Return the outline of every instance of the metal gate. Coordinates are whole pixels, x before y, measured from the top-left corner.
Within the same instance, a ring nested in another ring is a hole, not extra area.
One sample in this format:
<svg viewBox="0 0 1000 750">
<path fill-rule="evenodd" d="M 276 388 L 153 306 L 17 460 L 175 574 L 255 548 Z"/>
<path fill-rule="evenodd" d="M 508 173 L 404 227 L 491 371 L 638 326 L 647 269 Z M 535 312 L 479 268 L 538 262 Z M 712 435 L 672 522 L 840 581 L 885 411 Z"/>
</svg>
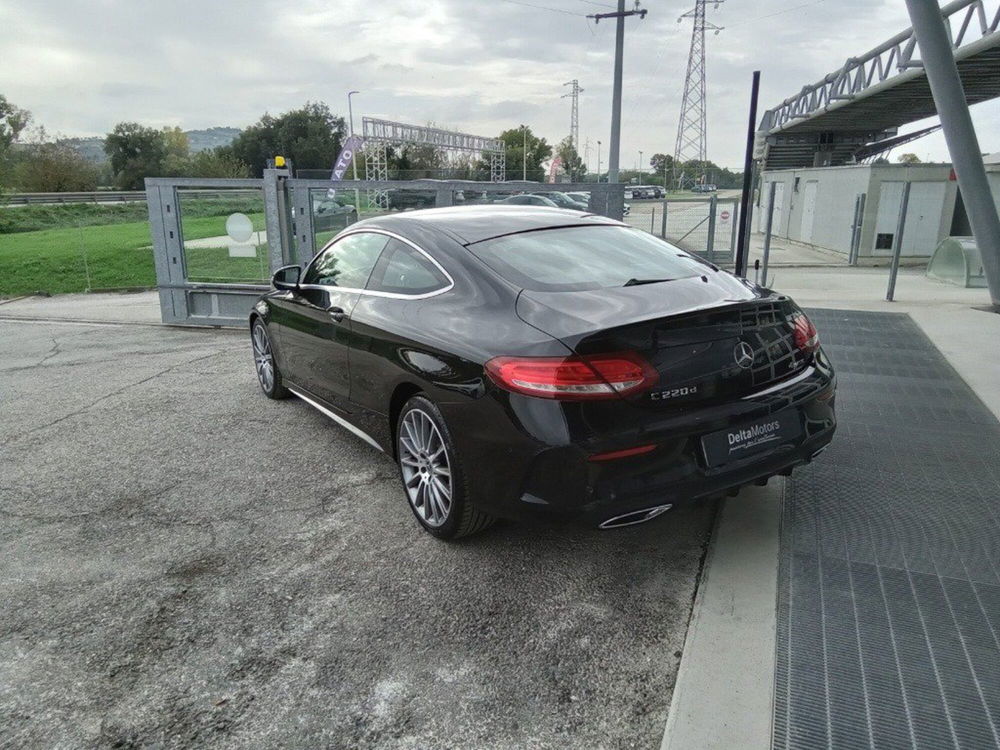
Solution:
<svg viewBox="0 0 1000 750">
<path fill-rule="evenodd" d="M 287 262 L 281 243 L 271 240 L 281 232 L 275 202 L 267 200 L 266 179 L 147 178 L 145 183 L 162 322 L 171 324 L 224 326 L 244 324 L 254 301 L 269 288 L 269 280 L 274 270 Z"/>
<path fill-rule="evenodd" d="M 426 180 L 408 181 L 336 181 L 291 178 L 286 170 L 268 169 L 262 179 L 147 178 L 146 189 L 162 322 L 179 325 L 244 326 L 255 300 L 270 289 L 271 274 L 285 264 L 305 265 L 325 243 L 351 223 L 374 216 L 421 208 L 492 203 L 517 194 L 551 191 L 588 193 L 588 210 L 614 218 L 622 219 L 624 186 L 620 184 L 570 184 L 544 185 L 536 183 Z"/>
</svg>

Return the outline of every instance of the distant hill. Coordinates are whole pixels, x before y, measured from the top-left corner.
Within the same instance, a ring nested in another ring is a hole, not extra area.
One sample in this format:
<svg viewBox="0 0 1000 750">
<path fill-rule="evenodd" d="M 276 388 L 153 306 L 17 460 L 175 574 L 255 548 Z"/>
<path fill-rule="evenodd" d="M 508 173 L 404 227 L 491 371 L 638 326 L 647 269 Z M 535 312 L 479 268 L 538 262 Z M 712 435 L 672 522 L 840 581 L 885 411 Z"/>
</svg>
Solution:
<svg viewBox="0 0 1000 750">
<path fill-rule="evenodd" d="M 67 145 L 87 160 L 96 163 L 101 163 L 107 160 L 106 154 L 103 149 L 103 138 L 95 137 L 88 138 L 67 138 L 59 139 L 59 143 Z"/>
<path fill-rule="evenodd" d="M 184 131 L 188 137 L 190 152 L 195 153 L 205 150 L 228 145 L 235 139 L 240 132 L 240 128 L 228 127 L 213 127 L 208 129 Z"/>
<path fill-rule="evenodd" d="M 193 130 L 185 131 L 189 141 L 190 152 L 194 153 L 227 145 L 233 141 L 240 132 L 239 128 L 218 126 L 206 129 Z M 107 160 L 103 148 L 103 137 L 89 137 L 87 138 L 68 138 L 60 139 L 61 143 L 68 145 L 87 160 L 96 163 L 101 163 Z"/>
</svg>

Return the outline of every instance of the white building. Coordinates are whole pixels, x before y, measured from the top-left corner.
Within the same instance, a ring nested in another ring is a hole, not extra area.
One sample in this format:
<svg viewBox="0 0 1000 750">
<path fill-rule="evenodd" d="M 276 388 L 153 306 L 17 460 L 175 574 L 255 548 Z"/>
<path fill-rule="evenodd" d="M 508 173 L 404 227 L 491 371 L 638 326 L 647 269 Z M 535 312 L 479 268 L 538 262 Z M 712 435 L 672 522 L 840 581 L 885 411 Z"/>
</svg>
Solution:
<svg viewBox="0 0 1000 750">
<path fill-rule="evenodd" d="M 851 251 L 854 232 L 854 219 L 859 196 L 864 196 L 864 206 L 858 240 L 858 260 L 863 263 L 890 256 L 897 226 L 904 183 L 911 182 L 907 219 L 904 229 L 901 256 L 909 258 L 930 258 L 941 239 L 960 232 L 965 209 L 956 212 L 957 186 L 950 164 L 882 165 L 855 165 L 768 171 L 764 173 L 760 204 L 755 213 L 757 231 L 763 232 L 766 222 L 770 184 L 776 182 L 775 209 L 772 232 L 774 236 L 813 245 L 848 255 Z M 997 171 L 994 191 L 1000 188 L 1000 171 Z"/>
</svg>

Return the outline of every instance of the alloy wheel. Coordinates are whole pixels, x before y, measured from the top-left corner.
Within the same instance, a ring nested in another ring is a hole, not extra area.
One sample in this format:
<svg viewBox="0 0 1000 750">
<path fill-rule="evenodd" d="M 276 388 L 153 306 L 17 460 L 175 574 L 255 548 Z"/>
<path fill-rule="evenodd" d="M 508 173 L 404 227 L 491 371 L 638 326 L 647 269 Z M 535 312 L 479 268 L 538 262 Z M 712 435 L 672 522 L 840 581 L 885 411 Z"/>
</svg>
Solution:
<svg viewBox="0 0 1000 750">
<path fill-rule="evenodd" d="M 447 521 L 452 506 L 452 481 L 451 468 L 447 448 L 439 430 L 430 416 L 420 409 L 411 409 L 402 419 L 398 438 L 400 463 L 405 487 L 410 503 L 422 521 L 431 527 L 439 527 Z"/>
<path fill-rule="evenodd" d="M 253 328 L 252 342 L 256 372 L 261 385 L 265 392 L 270 393 L 273 388 L 275 380 L 274 365 L 274 360 L 268 336 L 263 326 L 259 323 Z"/>
</svg>

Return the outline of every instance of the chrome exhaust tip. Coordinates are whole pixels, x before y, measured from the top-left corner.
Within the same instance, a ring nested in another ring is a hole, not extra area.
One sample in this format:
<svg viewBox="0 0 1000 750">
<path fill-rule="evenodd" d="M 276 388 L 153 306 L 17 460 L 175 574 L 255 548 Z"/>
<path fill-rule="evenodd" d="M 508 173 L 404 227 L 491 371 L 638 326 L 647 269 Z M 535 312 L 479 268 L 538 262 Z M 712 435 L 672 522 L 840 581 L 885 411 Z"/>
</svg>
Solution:
<svg viewBox="0 0 1000 750">
<path fill-rule="evenodd" d="M 609 529 L 644 523 L 664 513 L 672 508 L 672 504 L 664 504 L 641 510 L 635 511 L 612 517 L 599 524 L 599 529 Z"/>
</svg>

